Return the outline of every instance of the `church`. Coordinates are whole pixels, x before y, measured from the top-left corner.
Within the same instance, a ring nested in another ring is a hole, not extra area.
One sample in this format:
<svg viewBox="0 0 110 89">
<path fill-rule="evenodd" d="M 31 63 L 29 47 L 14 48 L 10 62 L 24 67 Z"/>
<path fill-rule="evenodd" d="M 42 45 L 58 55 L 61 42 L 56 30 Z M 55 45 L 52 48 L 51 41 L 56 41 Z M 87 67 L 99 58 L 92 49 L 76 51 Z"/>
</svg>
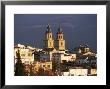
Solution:
<svg viewBox="0 0 110 89">
<path fill-rule="evenodd" d="M 55 40 L 54 40 L 52 32 L 52 30 L 49 24 L 48 23 L 47 28 L 45 33 L 44 42 L 44 46 L 42 52 L 41 54 L 40 52 L 40 60 L 44 60 L 48 61 L 46 60 L 50 61 L 57 58 L 59 62 L 60 61 L 61 63 L 62 60 L 71 61 L 72 59 L 72 61 L 76 59 L 76 54 L 69 54 L 65 53 L 66 49 L 65 50 L 65 45 L 64 34 L 61 27 L 59 26 L 58 30 L 57 31 Z"/>
<path fill-rule="evenodd" d="M 63 32 L 60 26 L 58 29 L 57 34 L 57 36 L 55 40 L 54 41 L 52 31 L 50 26 L 48 23 L 47 29 L 45 33 L 44 46 L 44 51 L 46 49 L 51 51 L 51 50 L 55 49 L 61 51 L 65 51 L 65 42 Z"/>
</svg>

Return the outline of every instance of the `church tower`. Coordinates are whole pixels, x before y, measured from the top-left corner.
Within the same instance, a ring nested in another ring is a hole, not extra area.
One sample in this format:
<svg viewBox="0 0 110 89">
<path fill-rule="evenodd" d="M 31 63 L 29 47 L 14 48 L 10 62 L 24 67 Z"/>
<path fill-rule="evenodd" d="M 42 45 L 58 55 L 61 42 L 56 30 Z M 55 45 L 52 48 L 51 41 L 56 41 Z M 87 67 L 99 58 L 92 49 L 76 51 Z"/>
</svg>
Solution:
<svg viewBox="0 0 110 89">
<path fill-rule="evenodd" d="M 63 32 L 60 26 L 58 29 L 56 41 L 56 49 L 59 50 L 63 50 L 61 51 L 65 50 L 65 41 L 63 36 Z"/>
<path fill-rule="evenodd" d="M 52 36 L 52 32 L 49 24 L 48 23 L 47 29 L 45 33 L 45 38 L 44 42 L 45 44 L 44 48 L 54 48 L 54 41 Z"/>
</svg>

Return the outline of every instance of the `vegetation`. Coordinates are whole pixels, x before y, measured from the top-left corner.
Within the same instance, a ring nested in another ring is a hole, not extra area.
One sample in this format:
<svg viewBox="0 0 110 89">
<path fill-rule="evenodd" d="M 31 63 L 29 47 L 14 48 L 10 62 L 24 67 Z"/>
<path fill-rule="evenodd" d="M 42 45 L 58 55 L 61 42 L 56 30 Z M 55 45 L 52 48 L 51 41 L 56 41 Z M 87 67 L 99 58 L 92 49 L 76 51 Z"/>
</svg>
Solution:
<svg viewBox="0 0 110 89">
<path fill-rule="evenodd" d="M 17 57 L 17 61 L 15 69 L 15 76 L 24 76 L 25 74 L 24 69 L 24 65 L 23 65 L 20 57 L 20 53 L 18 49 L 18 52 L 16 52 Z"/>
</svg>

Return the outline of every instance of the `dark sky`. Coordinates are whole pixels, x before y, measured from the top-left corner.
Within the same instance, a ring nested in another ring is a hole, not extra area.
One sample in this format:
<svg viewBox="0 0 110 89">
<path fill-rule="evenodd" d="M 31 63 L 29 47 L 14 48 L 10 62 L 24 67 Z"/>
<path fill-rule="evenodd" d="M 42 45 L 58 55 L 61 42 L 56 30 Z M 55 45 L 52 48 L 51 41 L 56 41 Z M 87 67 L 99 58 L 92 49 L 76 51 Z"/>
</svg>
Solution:
<svg viewBox="0 0 110 89">
<path fill-rule="evenodd" d="M 43 46 L 44 34 L 46 30 L 47 24 L 50 24 L 53 34 L 54 40 L 56 37 L 56 33 L 60 25 L 64 33 L 64 36 L 66 44 L 66 48 L 69 49 L 73 49 L 75 47 L 80 45 L 81 44 L 88 44 L 95 52 L 97 49 L 97 15 L 95 14 L 15 14 L 14 17 L 14 40 L 15 44 L 19 43 L 23 44 L 37 47 L 42 48 L 43 48 Z"/>
</svg>

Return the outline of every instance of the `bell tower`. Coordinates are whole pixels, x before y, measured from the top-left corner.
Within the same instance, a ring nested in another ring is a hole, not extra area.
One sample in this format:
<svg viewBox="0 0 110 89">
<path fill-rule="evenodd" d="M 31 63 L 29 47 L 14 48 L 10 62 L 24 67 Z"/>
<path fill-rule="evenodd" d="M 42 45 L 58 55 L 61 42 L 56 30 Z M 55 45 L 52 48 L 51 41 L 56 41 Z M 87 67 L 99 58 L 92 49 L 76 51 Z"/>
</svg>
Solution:
<svg viewBox="0 0 110 89">
<path fill-rule="evenodd" d="M 48 48 L 54 48 L 54 40 L 53 40 L 51 28 L 49 24 L 48 23 L 47 29 L 45 33 L 45 38 L 44 42 L 45 46 L 43 47 Z"/>
<path fill-rule="evenodd" d="M 65 50 L 65 42 L 62 29 L 61 28 L 60 26 L 58 29 L 56 41 L 56 49 L 59 50 Z"/>
</svg>

